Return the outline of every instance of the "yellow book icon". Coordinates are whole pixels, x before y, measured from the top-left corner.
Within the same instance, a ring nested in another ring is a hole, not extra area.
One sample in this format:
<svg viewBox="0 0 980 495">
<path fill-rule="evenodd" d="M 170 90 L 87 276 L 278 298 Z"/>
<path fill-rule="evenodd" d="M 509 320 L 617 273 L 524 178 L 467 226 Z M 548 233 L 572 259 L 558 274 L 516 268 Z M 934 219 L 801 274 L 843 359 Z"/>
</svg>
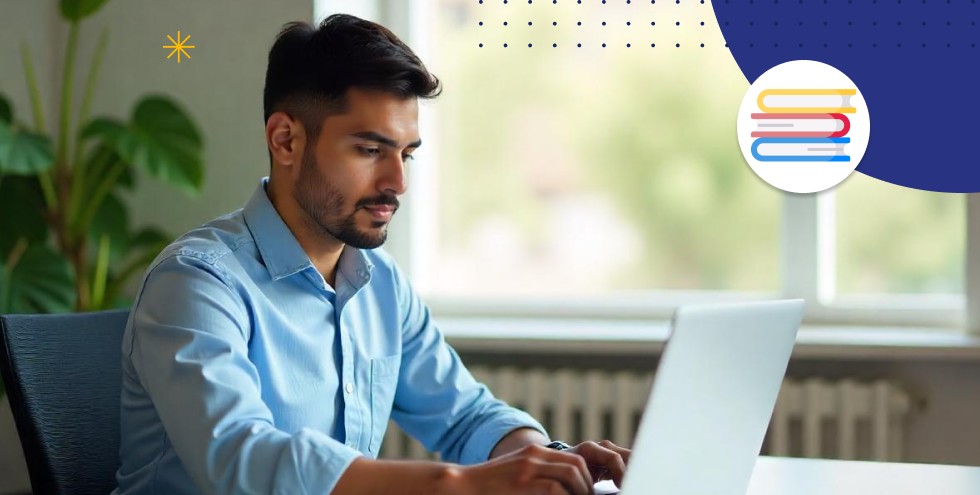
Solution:
<svg viewBox="0 0 980 495">
<path fill-rule="evenodd" d="M 768 113 L 856 113 L 856 108 L 852 106 L 850 100 L 852 96 L 856 95 L 856 89 L 768 89 L 761 92 L 756 100 L 761 111 Z"/>
</svg>

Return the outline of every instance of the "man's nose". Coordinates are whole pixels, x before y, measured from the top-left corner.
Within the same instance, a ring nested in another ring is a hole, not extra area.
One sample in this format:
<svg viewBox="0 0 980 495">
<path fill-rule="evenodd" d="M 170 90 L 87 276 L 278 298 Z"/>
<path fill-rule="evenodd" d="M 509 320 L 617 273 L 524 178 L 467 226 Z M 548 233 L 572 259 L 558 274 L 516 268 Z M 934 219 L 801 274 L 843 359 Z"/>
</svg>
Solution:
<svg viewBox="0 0 980 495">
<path fill-rule="evenodd" d="M 383 173 L 379 183 L 379 190 L 386 194 L 400 195 L 405 193 L 407 189 L 407 176 L 405 168 L 405 161 L 400 155 L 395 154 L 392 158 L 386 161 Z"/>
</svg>

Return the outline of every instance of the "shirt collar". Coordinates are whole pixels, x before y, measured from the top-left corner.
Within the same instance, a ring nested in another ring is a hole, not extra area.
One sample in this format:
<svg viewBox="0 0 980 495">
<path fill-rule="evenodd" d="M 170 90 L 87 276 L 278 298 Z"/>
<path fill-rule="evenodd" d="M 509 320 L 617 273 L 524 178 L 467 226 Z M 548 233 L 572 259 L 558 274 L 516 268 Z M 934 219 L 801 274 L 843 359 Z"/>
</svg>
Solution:
<svg viewBox="0 0 980 495">
<path fill-rule="evenodd" d="M 244 208 L 243 215 L 265 265 L 273 280 L 279 280 L 309 268 L 315 268 L 308 256 L 271 202 L 266 191 L 268 177 L 262 178 L 259 185 Z M 357 289 L 368 283 L 373 266 L 361 250 L 346 245 L 338 262 L 338 269 Z"/>
<path fill-rule="evenodd" d="M 338 262 L 338 274 L 336 284 L 337 286 L 338 306 L 343 306 L 345 302 L 362 288 L 370 281 L 373 264 L 368 260 L 366 255 L 363 250 L 351 247 L 350 245 L 344 247 Z M 342 283 L 342 279 L 347 283 Z"/>
</svg>

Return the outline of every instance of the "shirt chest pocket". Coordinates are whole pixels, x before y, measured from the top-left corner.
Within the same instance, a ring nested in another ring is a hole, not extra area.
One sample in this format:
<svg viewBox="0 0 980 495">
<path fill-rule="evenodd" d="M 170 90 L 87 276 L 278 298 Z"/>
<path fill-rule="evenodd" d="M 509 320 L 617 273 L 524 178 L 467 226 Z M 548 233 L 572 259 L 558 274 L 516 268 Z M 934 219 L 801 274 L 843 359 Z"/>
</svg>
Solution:
<svg viewBox="0 0 980 495">
<path fill-rule="evenodd" d="M 390 417 L 398 381 L 401 354 L 371 360 L 371 386 L 370 390 L 371 418 L 371 435 L 369 447 L 370 453 L 377 457 L 379 452 L 380 446 L 386 431 Z"/>
</svg>

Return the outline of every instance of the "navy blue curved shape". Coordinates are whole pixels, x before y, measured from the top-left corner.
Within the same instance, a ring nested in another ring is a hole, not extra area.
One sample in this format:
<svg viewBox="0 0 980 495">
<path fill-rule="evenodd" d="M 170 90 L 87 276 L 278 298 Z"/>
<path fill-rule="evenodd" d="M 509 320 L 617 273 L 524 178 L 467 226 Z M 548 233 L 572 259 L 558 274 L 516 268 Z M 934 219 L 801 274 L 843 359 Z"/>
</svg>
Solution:
<svg viewBox="0 0 980 495">
<path fill-rule="evenodd" d="M 879 179 L 911 188 L 945 192 L 980 192 L 980 46 L 980 4 L 973 0 L 716 0 L 712 4 L 725 39 L 744 76 L 751 82 L 768 69 L 783 62 L 805 59 L 828 63 L 848 75 L 860 89 L 868 105 L 871 121 L 871 134 L 868 150 L 856 170 Z"/>
</svg>

